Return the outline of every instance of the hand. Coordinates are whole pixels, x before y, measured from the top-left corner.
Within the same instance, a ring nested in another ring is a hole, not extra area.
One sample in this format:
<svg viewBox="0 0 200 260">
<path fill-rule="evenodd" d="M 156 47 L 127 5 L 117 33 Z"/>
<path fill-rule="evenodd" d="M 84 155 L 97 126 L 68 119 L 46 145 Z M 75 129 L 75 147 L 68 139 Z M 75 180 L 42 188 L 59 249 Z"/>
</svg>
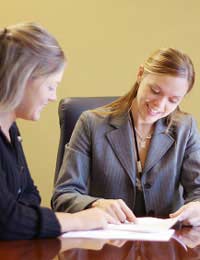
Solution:
<svg viewBox="0 0 200 260">
<path fill-rule="evenodd" d="M 135 215 L 133 213 L 123 200 L 119 199 L 99 199 L 92 204 L 92 207 L 97 207 L 105 211 L 117 221 L 122 223 L 126 220 L 131 221 L 129 222 L 134 222 L 136 219 Z"/>
<path fill-rule="evenodd" d="M 170 215 L 171 218 L 179 216 L 178 220 L 183 222 L 184 225 L 199 226 L 200 226 L 200 202 L 198 201 L 194 201 L 196 202 L 191 202 L 187 204 L 186 204 L 180 208 L 175 212 L 171 214 Z"/>
<path fill-rule="evenodd" d="M 65 232 L 75 230 L 85 230 L 101 228 L 106 228 L 107 224 L 110 223 L 114 224 L 118 224 L 118 222 L 111 216 L 102 210 L 97 208 L 93 208 L 74 213 L 73 214 L 67 213 L 63 213 L 57 212 L 56 215 L 61 226 L 61 232 Z"/>
</svg>

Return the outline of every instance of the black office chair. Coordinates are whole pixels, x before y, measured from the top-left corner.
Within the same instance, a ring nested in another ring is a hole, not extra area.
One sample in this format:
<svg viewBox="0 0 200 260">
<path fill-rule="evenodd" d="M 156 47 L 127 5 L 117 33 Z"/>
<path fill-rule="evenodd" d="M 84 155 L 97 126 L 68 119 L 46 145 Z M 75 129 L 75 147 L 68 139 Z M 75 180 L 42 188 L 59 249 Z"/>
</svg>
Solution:
<svg viewBox="0 0 200 260">
<path fill-rule="evenodd" d="M 77 120 L 82 112 L 86 110 L 93 109 L 107 104 L 115 100 L 118 97 L 75 97 L 73 98 L 69 98 L 63 99 L 60 101 L 58 111 L 60 127 L 60 138 L 57 156 L 56 167 L 55 174 L 54 183 L 56 182 L 63 158 L 65 144 L 69 142 L 71 135 Z"/>
</svg>

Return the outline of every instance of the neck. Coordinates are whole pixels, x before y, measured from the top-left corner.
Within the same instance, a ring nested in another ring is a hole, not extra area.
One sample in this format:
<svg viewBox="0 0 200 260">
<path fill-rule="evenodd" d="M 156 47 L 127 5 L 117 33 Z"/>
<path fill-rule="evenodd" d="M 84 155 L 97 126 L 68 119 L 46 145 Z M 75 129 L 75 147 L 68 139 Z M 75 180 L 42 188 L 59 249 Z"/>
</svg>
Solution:
<svg viewBox="0 0 200 260">
<path fill-rule="evenodd" d="M 139 132 L 140 132 L 142 136 L 147 136 L 152 133 L 154 128 L 154 124 L 150 123 L 147 123 L 141 118 L 139 113 L 138 110 L 137 104 L 135 99 L 134 99 L 131 107 L 131 111 L 133 116 L 135 127 L 138 131 Z"/>
<path fill-rule="evenodd" d="M 10 139 L 9 132 L 9 130 L 11 126 L 16 119 L 15 114 L 14 112 L 7 112 L 9 113 L 0 112 L 0 126 L 1 130 L 5 135 L 8 139 Z"/>
</svg>

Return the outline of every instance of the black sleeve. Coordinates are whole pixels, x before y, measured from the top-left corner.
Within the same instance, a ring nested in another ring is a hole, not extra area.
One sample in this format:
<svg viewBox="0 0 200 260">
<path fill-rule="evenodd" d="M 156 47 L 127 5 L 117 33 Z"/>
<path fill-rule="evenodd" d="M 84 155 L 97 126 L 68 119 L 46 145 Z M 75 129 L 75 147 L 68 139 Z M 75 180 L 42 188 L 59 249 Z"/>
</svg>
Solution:
<svg viewBox="0 0 200 260">
<path fill-rule="evenodd" d="M 15 148 L 17 152 L 18 156 L 18 161 L 20 162 L 19 171 L 20 179 L 21 183 L 25 184 L 25 189 L 24 187 L 23 192 L 20 193 L 20 197 L 18 198 L 22 203 L 30 205 L 39 205 L 41 201 L 41 199 L 37 188 L 34 184 L 33 179 L 31 178 L 27 163 L 22 146 L 21 141 L 20 142 L 17 140 L 19 136 L 22 141 L 21 136 L 19 130 L 16 124 L 13 124 L 11 134 L 13 135 L 13 139 L 15 139 Z M 15 171 L 14 175 L 19 174 L 17 173 L 19 172 Z"/>
<path fill-rule="evenodd" d="M 29 171 L 26 171 L 26 186 L 22 193 L 20 195 L 18 199 L 21 203 L 29 205 L 39 205 L 41 202 L 41 200 L 38 189 L 37 188 L 34 184 L 34 183 L 30 175 Z"/>
<path fill-rule="evenodd" d="M 55 214 L 52 210 L 40 206 L 40 198 L 39 193 L 30 175 L 20 140 L 19 141 L 20 133 L 15 123 L 10 129 L 11 142 L 8 142 L 2 132 L 0 130 L 0 205 L 0 240 L 6 240 L 29 239 L 35 238 L 54 237 L 60 235 L 60 226 Z"/>
<path fill-rule="evenodd" d="M 49 237 L 54 237 L 60 235 L 60 226 L 56 217 L 54 213 L 50 209 L 41 207 L 35 203 L 31 204 L 21 202 L 17 200 L 12 193 L 8 190 L 5 172 L 0 167 L 0 239 L 2 240 L 27 239 Z"/>
</svg>

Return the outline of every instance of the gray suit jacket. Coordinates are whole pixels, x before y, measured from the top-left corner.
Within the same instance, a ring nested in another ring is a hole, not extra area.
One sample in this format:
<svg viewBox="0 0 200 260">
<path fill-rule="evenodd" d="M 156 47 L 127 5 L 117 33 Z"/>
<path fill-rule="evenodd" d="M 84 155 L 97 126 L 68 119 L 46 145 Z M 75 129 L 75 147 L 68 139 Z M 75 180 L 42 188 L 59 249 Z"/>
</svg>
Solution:
<svg viewBox="0 0 200 260">
<path fill-rule="evenodd" d="M 98 198 L 117 199 L 121 198 L 133 211 L 135 203 L 136 187 L 136 160 L 132 129 L 129 119 L 128 113 L 118 117 L 104 116 L 100 116 L 91 111 L 86 111 L 81 116 L 76 125 L 70 141 L 66 146 L 63 162 L 55 188 L 52 200 L 52 206 L 56 211 L 76 212 L 89 207 L 87 206 Z M 180 118 L 173 130 L 166 134 L 166 128 L 165 119 L 161 119 L 157 121 L 154 134 L 152 138 L 141 179 L 147 215 L 150 214 L 156 216 L 166 216 L 180 207 L 184 203 L 200 199 L 200 138 L 197 127 L 193 118 L 189 115 L 183 114 Z M 183 193 L 181 192 L 180 185 L 183 187 Z"/>
</svg>

